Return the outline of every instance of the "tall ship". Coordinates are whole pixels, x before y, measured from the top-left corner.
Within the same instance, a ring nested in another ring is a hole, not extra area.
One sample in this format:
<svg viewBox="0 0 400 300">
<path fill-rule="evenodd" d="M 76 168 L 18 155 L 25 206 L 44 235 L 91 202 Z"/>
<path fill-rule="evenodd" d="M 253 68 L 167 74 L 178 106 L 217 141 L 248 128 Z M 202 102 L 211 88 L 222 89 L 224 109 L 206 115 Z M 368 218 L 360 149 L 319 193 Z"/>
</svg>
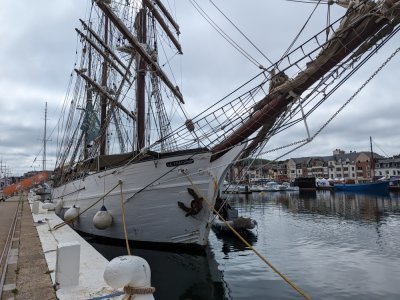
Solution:
<svg viewBox="0 0 400 300">
<path fill-rule="evenodd" d="M 258 74 L 220 100 L 214 102 L 211 107 L 194 116 L 184 110 L 185 98 L 169 73 L 171 60 L 183 52 L 178 37 L 181 29 L 161 0 L 123 1 L 96 0 L 91 2 L 87 18 L 80 20 L 81 26 L 76 29 L 81 45 L 63 109 L 64 117 L 60 118 L 57 162 L 53 176 L 54 188 L 52 197 L 66 208 L 75 207 L 80 213 L 73 225 L 77 230 L 97 236 L 121 239 L 127 238 L 137 242 L 206 246 L 213 217 L 213 208 L 227 171 L 232 164 L 262 151 L 271 137 L 301 121 L 325 101 L 385 45 L 399 31 L 400 11 L 400 0 L 364 1 L 329 1 L 329 5 L 340 5 L 344 16 L 328 24 L 322 23 L 319 31 L 304 42 L 286 51 L 282 58 L 267 67 L 261 66 Z M 100 229 L 93 224 L 93 217 L 101 210 L 109 212 L 113 221 Z"/>
</svg>

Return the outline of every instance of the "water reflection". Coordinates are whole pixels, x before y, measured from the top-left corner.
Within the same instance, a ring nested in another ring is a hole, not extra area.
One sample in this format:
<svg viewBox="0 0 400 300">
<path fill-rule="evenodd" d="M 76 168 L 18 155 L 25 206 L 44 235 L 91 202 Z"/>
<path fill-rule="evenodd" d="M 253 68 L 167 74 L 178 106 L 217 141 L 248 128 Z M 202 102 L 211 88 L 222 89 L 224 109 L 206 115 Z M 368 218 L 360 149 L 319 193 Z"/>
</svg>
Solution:
<svg viewBox="0 0 400 300">
<path fill-rule="evenodd" d="M 243 251 L 250 250 L 249 247 L 244 244 L 235 234 L 227 232 L 219 233 L 215 232 L 215 235 L 218 240 L 222 242 L 222 246 L 221 251 L 227 256 L 224 258 L 228 258 L 228 254 L 231 252 L 239 252 Z M 248 230 L 244 231 L 239 232 L 243 238 L 252 246 L 256 245 L 257 239 L 257 234 L 252 231 Z"/>
<path fill-rule="evenodd" d="M 400 292 L 398 281 L 400 273 L 400 234 L 400 197 L 397 192 L 386 196 L 376 195 L 363 195 L 318 191 L 311 193 L 261 193 L 248 196 L 236 195 L 230 197 L 230 205 L 238 209 L 241 215 L 250 217 L 258 221 L 259 227 L 255 248 L 272 262 L 275 266 L 315 299 L 398 299 Z M 228 260 L 222 267 L 224 277 L 235 299 L 264 299 L 268 297 L 279 299 L 292 299 L 298 296 L 245 247 L 227 248 L 224 241 L 216 238 L 212 240 L 217 261 Z M 251 290 L 251 297 L 245 292 Z"/>
<path fill-rule="evenodd" d="M 228 197 L 230 204 L 251 214 L 251 210 L 262 210 L 268 208 L 264 205 L 273 203 L 290 212 L 296 214 L 317 214 L 332 217 L 355 220 L 365 220 L 379 222 L 387 215 L 400 213 L 400 193 L 392 193 L 385 195 L 374 195 L 346 193 L 336 193 L 329 191 L 296 192 L 298 193 L 288 192 L 254 193 L 251 195 L 236 195 Z"/>
<path fill-rule="evenodd" d="M 286 195 L 280 195 L 275 199 L 276 203 L 281 205 L 293 213 L 308 214 L 318 214 L 326 216 L 333 216 L 345 219 L 354 220 L 366 220 L 380 223 L 386 216 L 392 213 L 398 214 L 400 211 L 399 197 L 394 194 L 392 196 L 351 194 L 343 193 L 334 193 L 327 191 L 321 191 L 317 193 L 300 193 L 298 197 L 290 197 Z"/>
</svg>

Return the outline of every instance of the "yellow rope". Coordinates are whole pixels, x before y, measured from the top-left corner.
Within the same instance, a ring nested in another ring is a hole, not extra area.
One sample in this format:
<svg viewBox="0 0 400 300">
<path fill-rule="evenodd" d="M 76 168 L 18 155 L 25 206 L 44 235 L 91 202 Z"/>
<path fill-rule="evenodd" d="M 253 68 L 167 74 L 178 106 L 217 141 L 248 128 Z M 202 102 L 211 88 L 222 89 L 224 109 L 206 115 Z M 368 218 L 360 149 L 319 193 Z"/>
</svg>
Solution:
<svg viewBox="0 0 400 300">
<path fill-rule="evenodd" d="M 131 254 L 129 244 L 129 242 L 127 232 L 125 217 L 125 210 L 123 197 L 122 186 L 122 181 L 120 181 L 120 187 L 121 199 L 121 203 L 122 217 L 124 233 L 127 250 L 129 257 Z"/>
<path fill-rule="evenodd" d="M 75 217 L 68 221 L 67 222 L 65 221 L 54 226 L 52 230 L 56 230 L 60 228 L 69 223 L 71 223 L 75 221 L 81 215 L 88 210 L 98 203 L 100 201 L 103 199 L 115 189 L 120 185 L 122 185 L 122 181 L 119 181 L 117 185 L 115 186 L 104 195 L 101 197 L 91 205 L 81 212 Z"/>
<path fill-rule="evenodd" d="M 311 297 L 298 287 L 288 278 L 275 267 L 273 266 L 271 262 L 270 262 L 250 244 L 230 225 L 219 213 L 211 204 L 207 199 L 207 198 L 203 196 L 201 192 L 189 176 L 185 173 L 184 173 L 191 184 L 196 191 L 205 201 L 209 207 L 211 211 L 214 211 L 229 228 L 244 244 L 248 247 L 262 260 L 278 275 L 295 290 L 302 296 L 306 299 L 311 299 Z"/>
</svg>

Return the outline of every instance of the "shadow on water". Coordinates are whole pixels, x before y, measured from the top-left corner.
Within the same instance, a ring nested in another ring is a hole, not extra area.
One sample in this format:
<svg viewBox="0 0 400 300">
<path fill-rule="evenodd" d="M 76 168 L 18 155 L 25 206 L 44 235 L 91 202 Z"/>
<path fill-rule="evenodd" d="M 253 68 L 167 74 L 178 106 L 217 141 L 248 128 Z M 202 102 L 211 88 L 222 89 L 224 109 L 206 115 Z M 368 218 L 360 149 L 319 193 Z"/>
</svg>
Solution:
<svg viewBox="0 0 400 300">
<path fill-rule="evenodd" d="M 151 277 L 152 285 L 157 288 L 153 296 L 158 300 L 168 300 L 172 299 L 183 300 L 219 300 L 228 299 L 225 293 L 226 288 L 223 279 L 221 271 L 218 270 L 218 265 L 212 253 L 208 247 L 203 250 L 189 251 L 168 251 L 158 248 L 157 249 L 149 247 L 143 248 L 135 248 L 134 243 L 131 247 L 132 255 L 136 255 L 146 259 L 151 268 Z M 104 239 L 85 235 L 84 238 L 98 251 L 109 260 L 115 257 L 127 254 L 126 247 L 123 241 Z"/>
<path fill-rule="evenodd" d="M 219 232 L 214 232 L 217 239 L 221 241 L 222 245 L 222 249 L 221 250 L 224 254 L 228 254 L 230 252 L 239 252 L 244 251 L 250 249 L 233 233 L 229 232 L 217 233 Z M 257 241 L 257 235 L 251 231 L 250 230 L 240 231 L 239 233 L 250 245 L 255 246 Z"/>
</svg>

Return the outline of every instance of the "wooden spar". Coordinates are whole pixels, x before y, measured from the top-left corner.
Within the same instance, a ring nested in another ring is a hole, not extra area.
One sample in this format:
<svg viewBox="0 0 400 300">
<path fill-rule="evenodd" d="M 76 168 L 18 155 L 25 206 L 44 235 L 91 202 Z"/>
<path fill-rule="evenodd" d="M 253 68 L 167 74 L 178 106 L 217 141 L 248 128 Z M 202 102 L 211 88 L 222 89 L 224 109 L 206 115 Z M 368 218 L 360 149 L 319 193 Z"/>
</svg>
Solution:
<svg viewBox="0 0 400 300">
<path fill-rule="evenodd" d="M 114 60 L 118 62 L 123 68 L 123 69 L 127 70 L 128 68 L 120 59 L 112 50 L 108 45 L 104 43 L 104 42 L 95 31 L 88 26 L 84 21 L 80 19 L 80 21 L 85 29 L 90 32 L 90 33 L 103 47 L 107 52 L 109 54 L 114 58 Z M 130 76 L 130 71 L 129 74 Z"/>
<path fill-rule="evenodd" d="M 86 107 L 87 107 L 92 105 L 92 92 L 89 88 L 89 84 L 86 84 Z M 84 159 L 87 159 L 89 154 L 88 149 L 88 147 L 87 147 L 89 143 L 87 132 L 85 132 L 84 137 Z M 88 64 L 88 75 L 89 79 L 91 77 L 92 65 L 92 57 L 91 48 L 89 45 Z"/>
<path fill-rule="evenodd" d="M 119 68 L 117 64 L 115 64 L 113 60 L 109 58 L 109 52 L 106 53 L 99 48 L 92 40 L 79 30 L 80 29 L 75 28 L 75 29 L 78 33 L 80 35 L 100 54 L 115 70 L 123 76 L 125 76 L 125 73 Z M 130 73 L 130 71 L 126 69 L 125 70 L 129 75 Z M 131 84 L 131 82 L 127 79 L 126 79 L 129 84 Z"/>
<path fill-rule="evenodd" d="M 255 132 L 266 123 L 275 122 L 290 102 L 298 98 L 304 91 L 310 87 L 327 73 L 347 56 L 355 50 L 365 41 L 369 38 L 374 36 L 381 28 L 388 24 L 389 20 L 376 13 L 369 13 L 366 17 L 356 18 L 351 22 L 351 27 L 338 30 L 333 38 L 321 52 L 315 60 L 307 64 L 307 68 L 293 79 L 289 80 L 278 87 L 260 101 L 262 104 L 257 111 L 233 133 L 223 141 L 212 149 L 213 155 L 211 160 L 214 160 L 223 155 L 229 148 L 242 142 Z M 400 0 L 396 0 L 397 4 L 400 3 Z M 350 18 L 355 16 L 347 16 Z M 372 6 L 372 9 L 377 6 Z"/>
<path fill-rule="evenodd" d="M 179 53 L 182 54 L 182 51 L 181 46 L 175 37 L 169 29 L 167 25 L 162 17 L 156 8 L 152 3 L 151 1 L 147 0 L 143 0 L 143 3 L 147 6 L 149 10 L 153 15 L 165 32 L 169 38 L 175 46 Z"/>
<path fill-rule="evenodd" d="M 77 74 L 83 78 L 86 82 L 92 86 L 101 94 L 107 97 L 112 103 L 114 105 L 134 120 L 136 120 L 136 118 L 134 114 L 125 107 L 118 101 L 113 97 L 101 86 L 97 83 L 91 78 L 86 75 L 81 71 L 74 69 Z"/>
<path fill-rule="evenodd" d="M 106 155 L 107 137 L 106 139 L 107 133 L 107 121 L 106 123 L 107 115 L 107 102 L 108 98 L 105 94 L 101 94 L 100 101 L 100 155 Z M 108 70 L 107 59 L 104 59 L 102 66 L 102 78 L 101 84 L 104 88 L 107 86 L 108 76 Z M 105 29 L 104 34 L 104 41 L 107 46 L 108 42 L 108 25 L 109 27 L 108 17 L 104 16 L 105 20 L 104 29 Z"/>
<path fill-rule="evenodd" d="M 136 67 L 137 65 L 136 76 L 137 77 L 136 84 L 136 106 L 137 118 L 136 122 L 137 140 L 137 150 L 144 148 L 145 144 L 145 89 L 146 67 L 146 62 L 141 56 L 137 56 L 137 60 Z M 142 7 L 136 17 L 136 22 L 138 37 L 138 41 L 143 44 L 147 44 L 147 23 L 146 8 Z"/>
<path fill-rule="evenodd" d="M 104 12 L 104 14 L 108 16 L 111 21 L 115 26 L 124 36 L 131 44 L 135 49 L 140 56 L 154 69 L 156 73 L 160 78 L 172 92 L 178 100 L 184 103 L 183 97 L 178 88 L 172 84 L 172 83 L 161 69 L 157 63 L 151 57 L 136 38 L 125 25 L 111 9 L 108 5 L 98 0 L 96 3 L 100 9 Z"/>
<path fill-rule="evenodd" d="M 176 32 L 178 35 L 180 34 L 179 25 L 175 22 L 173 18 L 165 7 L 160 0 L 153 0 L 155 4 L 159 7 L 162 12 L 171 24 L 176 30 Z M 149 0 L 144 0 L 145 2 L 149 2 Z"/>
<path fill-rule="evenodd" d="M 265 140 L 265 138 L 275 123 L 275 120 L 269 119 L 263 124 L 262 128 L 258 131 L 257 135 L 253 141 L 248 145 L 241 156 L 243 158 L 248 157 L 251 153 L 252 151 L 256 149 L 259 144 Z"/>
</svg>

